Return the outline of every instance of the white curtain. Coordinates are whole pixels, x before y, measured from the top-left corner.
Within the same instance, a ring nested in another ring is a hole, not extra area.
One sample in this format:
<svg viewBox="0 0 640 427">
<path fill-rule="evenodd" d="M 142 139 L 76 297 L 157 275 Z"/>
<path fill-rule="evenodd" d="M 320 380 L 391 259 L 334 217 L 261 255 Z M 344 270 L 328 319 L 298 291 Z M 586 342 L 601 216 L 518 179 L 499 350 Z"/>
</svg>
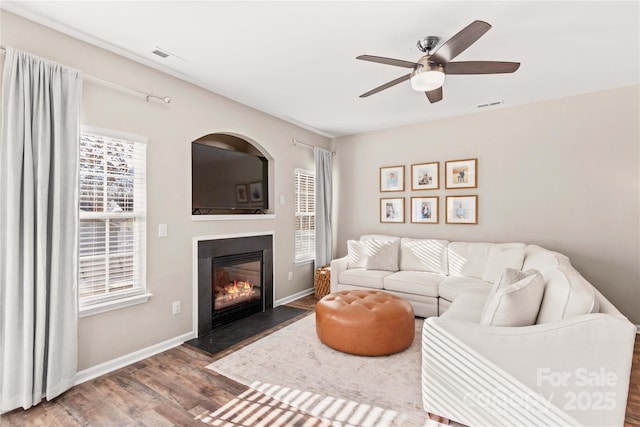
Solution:
<svg viewBox="0 0 640 427">
<path fill-rule="evenodd" d="M 78 154 L 82 84 L 82 76 L 80 72 L 11 48 L 7 48 L 2 79 L 2 128 L 0 144 L 0 322 L 0 410 L 4 412 L 20 407 L 29 408 L 45 398 L 51 399 L 73 386 L 77 365 L 77 326 Z"/>
<path fill-rule="evenodd" d="M 333 153 L 315 146 L 314 150 L 315 168 L 315 186 L 316 214 L 315 239 L 316 255 L 315 264 L 316 268 L 328 264 L 332 259 L 332 227 L 331 223 L 332 209 L 332 171 Z"/>
</svg>

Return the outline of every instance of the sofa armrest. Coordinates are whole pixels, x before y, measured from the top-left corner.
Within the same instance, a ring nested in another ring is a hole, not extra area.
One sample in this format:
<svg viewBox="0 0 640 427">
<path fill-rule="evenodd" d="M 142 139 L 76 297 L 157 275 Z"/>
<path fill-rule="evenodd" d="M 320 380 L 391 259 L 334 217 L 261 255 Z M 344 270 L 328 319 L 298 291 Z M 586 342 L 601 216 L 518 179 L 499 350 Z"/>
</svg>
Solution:
<svg viewBox="0 0 640 427">
<path fill-rule="evenodd" d="M 524 327 L 495 327 L 464 322 L 452 319 L 430 318 L 425 321 L 423 332 L 423 403 L 427 411 L 470 425 L 513 425 L 514 421 L 526 425 L 549 425 L 622 426 L 624 421 L 636 328 L 625 319 L 605 314 L 589 314 L 549 323 Z"/>
<path fill-rule="evenodd" d="M 346 255 L 345 257 L 332 260 L 331 263 L 331 269 L 330 292 L 337 292 L 338 279 L 340 275 L 343 271 L 347 269 L 348 265 L 348 258 Z"/>
</svg>

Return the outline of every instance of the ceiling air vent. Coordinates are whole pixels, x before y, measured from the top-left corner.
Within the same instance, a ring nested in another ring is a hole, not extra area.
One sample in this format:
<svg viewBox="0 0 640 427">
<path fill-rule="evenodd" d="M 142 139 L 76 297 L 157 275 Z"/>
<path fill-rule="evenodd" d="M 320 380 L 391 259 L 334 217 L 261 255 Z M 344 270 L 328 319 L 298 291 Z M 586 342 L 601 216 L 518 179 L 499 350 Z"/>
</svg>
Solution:
<svg viewBox="0 0 640 427">
<path fill-rule="evenodd" d="M 152 53 L 162 58 L 166 58 L 169 57 L 169 53 L 167 53 L 159 49 L 156 49 L 152 51 Z"/>
<path fill-rule="evenodd" d="M 488 103 L 485 103 L 477 105 L 477 108 L 482 108 L 491 107 L 499 105 L 501 105 L 505 102 L 502 100 L 500 101 L 496 101 Z"/>
</svg>

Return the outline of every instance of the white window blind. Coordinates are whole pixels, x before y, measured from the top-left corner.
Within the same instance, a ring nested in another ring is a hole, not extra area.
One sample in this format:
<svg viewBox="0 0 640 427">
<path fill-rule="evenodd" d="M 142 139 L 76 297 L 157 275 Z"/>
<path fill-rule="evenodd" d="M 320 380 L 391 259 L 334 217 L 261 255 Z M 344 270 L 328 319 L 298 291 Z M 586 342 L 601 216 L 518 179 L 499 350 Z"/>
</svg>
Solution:
<svg viewBox="0 0 640 427">
<path fill-rule="evenodd" d="M 79 293 L 80 309 L 102 303 L 143 294 L 146 289 L 146 139 L 105 130 L 83 128 L 80 145 L 79 168 L 80 201 L 79 264 Z"/>
<path fill-rule="evenodd" d="M 295 261 L 299 262 L 313 260 L 315 257 L 315 176 L 313 172 L 297 169 L 295 169 L 295 176 Z"/>
</svg>

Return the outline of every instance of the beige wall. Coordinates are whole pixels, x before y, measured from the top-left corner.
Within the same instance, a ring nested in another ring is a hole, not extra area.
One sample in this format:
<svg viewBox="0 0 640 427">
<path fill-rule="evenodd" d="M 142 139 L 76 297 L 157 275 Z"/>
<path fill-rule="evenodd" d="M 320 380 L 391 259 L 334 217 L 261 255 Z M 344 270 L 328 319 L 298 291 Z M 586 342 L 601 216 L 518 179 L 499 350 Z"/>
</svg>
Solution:
<svg viewBox="0 0 640 427">
<path fill-rule="evenodd" d="M 326 148 L 330 146 L 330 140 L 185 82 L 1 10 L 1 44 L 18 48 L 81 70 L 86 73 L 127 86 L 172 97 L 171 104 L 148 102 L 142 97 L 85 80 L 82 124 L 141 135 L 148 138 L 148 205 L 147 274 L 148 290 L 154 295 L 148 303 L 80 319 L 79 330 L 79 371 L 181 335 L 192 331 L 192 236 L 275 231 L 275 299 L 281 299 L 313 287 L 312 264 L 294 267 L 293 204 L 294 187 L 293 176 L 295 168 L 313 169 L 313 154 L 311 150 L 292 146 L 292 138 Z M 217 132 L 242 135 L 262 146 L 274 160 L 271 169 L 275 174 L 271 182 L 271 209 L 276 215 L 276 220 L 193 222 L 190 213 L 191 200 L 190 169 L 191 141 L 208 134 Z M 168 223 L 168 238 L 157 238 L 157 230 L 160 223 Z M 171 315 L 171 302 L 182 301 L 182 314 Z M 285 205 L 279 205 L 279 195 L 285 195 Z M 293 271 L 293 281 L 286 280 L 289 271 Z"/>
<path fill-rule="evenodd" d="M 366 233 L 376 233 L 455 240 L 534 243 L 566 254 L 579 271 L 636 324 L 640 323 L 640 262 L 639 88 L 635 86 L 519 107 L 488 111 L 474 115 L 345 137 L 336 139 L 337 224 L 337 255 L 346 254 L 346 241 Z M 440 224 L 379 224 L 379 166 L 404 165 L 409 172 L 411 163 L 441 161 L 441 180 L 445 160 L 478 158 L 478 189 L 452 190 L 410 191 L 410 174 L 406 178 L 408 190 L 401 193 L 384 193 L 384 197 L 405 197 L 407 206 L 411 196 L 440 195 Z M 444 223 L 444 195 L 479 194 L 479 225 L 448 225 Z M 424 106 L 428 115 L 429 105 Z"/>
<path fill-rule="evenodd" d="M 412 236 L 427 236 L 458 240 L 518 241 L 540 244 L 571 256 L 574 265 L 635 323 L 640 323 L 639 222 L 640 215 L 638 105 L 638 86 L 516 108 L 507 108 L 470 116 L 339 138 L 336 145 L 336 227 L 338 256 L 345 253 L 347 239 L 374 232 Z M 293 169 L 313 169 L 312 151 L 291 146 L 291 138 L 327 148 L 330 140 L 177 79 L 0 10 L 2 44 L 19 48 L 114 82 L 172 97 L 172 104 L 147 103 L 143 98 L 89 81 L 84 84 L 83 124 L 137 134 L 148 138 L 148 289 L 154 295 L 148 303 L 79 320 L 79 366 L 82 370 L 192 331 L 192 236 L 275 231 L 275 274 L 276 300 L 312 287 L 312 265 L 293 266 Z M 190 142 L 204 135 L 218 132 L 242 135 L 264 147 L 273 158 L 270 200 L 276 220 L 208 222 L 192 222 L 190 214 Z M 439 225 L 380 224 L 378 214 L 378 175 L 380 166 L 450 160 L 470 157 L 479 158 L 479 189 L 471 191 L 460 190 L 396 193 L 408 199 L 412 195 L 440 195 L 443 203 L 445 194 L 478 194 L 480 198 L 480 225 Z M 169 237 L 157 238 L 159 223 L 169 224 Z M 171 315 L 171 301 L 182 300 L 182 314 Z M 287 281 L 287 272 L 293 271 L 294 281 Z M 279 205 L 279 195 L 285 195 L 285 205 Z"/>
</svg>

